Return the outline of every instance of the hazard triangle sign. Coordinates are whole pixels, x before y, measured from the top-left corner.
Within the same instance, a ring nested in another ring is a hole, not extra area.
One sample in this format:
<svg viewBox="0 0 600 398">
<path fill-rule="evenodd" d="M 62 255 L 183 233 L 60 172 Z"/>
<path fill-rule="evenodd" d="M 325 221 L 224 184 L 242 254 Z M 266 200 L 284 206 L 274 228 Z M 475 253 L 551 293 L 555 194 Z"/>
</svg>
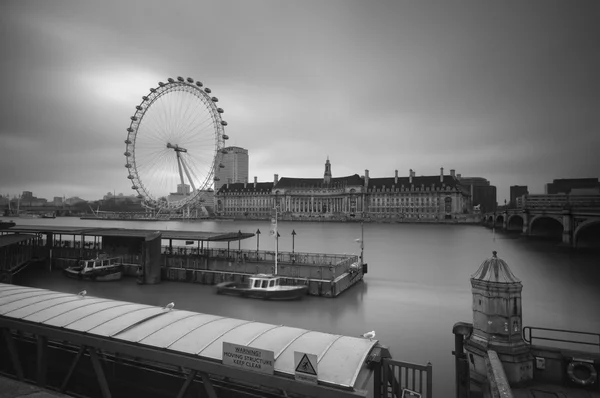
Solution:
<svg viewBox="0 0 600 398">
<path fill-rule="evenodd" d="M 294 352 L 295 376 L 296 380 L 313 383 L 317 384 L 318 378 L 317 359 L 317 355 L 313 354 L 306 353 L 300 352 Z"/>
</svg>

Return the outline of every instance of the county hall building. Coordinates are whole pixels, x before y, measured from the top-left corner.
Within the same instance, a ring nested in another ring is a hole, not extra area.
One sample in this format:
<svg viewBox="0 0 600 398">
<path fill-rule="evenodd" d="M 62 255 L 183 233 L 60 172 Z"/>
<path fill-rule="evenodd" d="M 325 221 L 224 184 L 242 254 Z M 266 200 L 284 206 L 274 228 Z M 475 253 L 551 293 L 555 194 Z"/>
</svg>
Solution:
<svg viewBox="0 0 600 398">
<path fill-rule="evenodd" d="M 327 158 L 323 178 L 294 178 L 274 176 L 274 182 L 257 182 L 256 176 L 253 183 L 231 183 L 223 185 L 215 194 L 217 216 L 227 218 L 269 219 L 273 206 L 278 205 L 280 220 L 318 220 L 383 219 L 408 221 L 452 219 L 471 211 L 470 193 L 461 186 L 452 169 L 449 175 L 444 175 L 442 168 L 438 176 L 416 176 L 414 171 L 410 170 L 408 177 L 399 177 L 397 170 L 394 177 L 370 178 L 368 169 L 363 176 L 355 175 L 332 178 L 331 165 Z"/>
</svg>

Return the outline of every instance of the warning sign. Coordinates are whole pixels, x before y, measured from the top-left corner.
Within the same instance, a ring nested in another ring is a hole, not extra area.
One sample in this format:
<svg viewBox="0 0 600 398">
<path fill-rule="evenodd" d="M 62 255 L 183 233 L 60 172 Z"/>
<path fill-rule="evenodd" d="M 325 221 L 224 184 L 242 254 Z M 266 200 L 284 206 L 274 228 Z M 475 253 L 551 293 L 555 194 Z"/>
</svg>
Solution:
<svg viewBox="0 0 600 398">
<path fill-rule="evenodd" d="M 296 380 L 308 382 L 316 384 L 318 380 L 317 357 L 318 355 L 294 351 L 295 377 Z"/>
<path fill-rule="evenodd" d="M 252 371 L 270 374 L 274 374 L 274 353 L 273 351 L 254 348 L 226 342 L 223 342 L 223 350 L 222 363 L 226 365 L 237 367 Z"/>
</svg>

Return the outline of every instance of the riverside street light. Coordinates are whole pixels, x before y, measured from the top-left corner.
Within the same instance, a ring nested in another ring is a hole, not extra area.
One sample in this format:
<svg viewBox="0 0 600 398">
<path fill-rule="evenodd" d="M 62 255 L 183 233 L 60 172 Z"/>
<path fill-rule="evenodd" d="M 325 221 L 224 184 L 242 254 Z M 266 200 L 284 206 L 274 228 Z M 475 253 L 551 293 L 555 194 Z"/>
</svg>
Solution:
<svg viewBox="0 0 600 398">
<path fill-rule="evenodd" d="M 295 236 L 296 234 L 294 229 L 291 234 L 292 236 L 292 253 L 294 253 L 294 244 Z"/>
<path fill-rule="evenodd" d="M 258 228 L 256 232 L 257 240 L 257 254 L 258 256 L 259 246 L 259 238 L 261 233 L 259 229 Z"/>
</svg>

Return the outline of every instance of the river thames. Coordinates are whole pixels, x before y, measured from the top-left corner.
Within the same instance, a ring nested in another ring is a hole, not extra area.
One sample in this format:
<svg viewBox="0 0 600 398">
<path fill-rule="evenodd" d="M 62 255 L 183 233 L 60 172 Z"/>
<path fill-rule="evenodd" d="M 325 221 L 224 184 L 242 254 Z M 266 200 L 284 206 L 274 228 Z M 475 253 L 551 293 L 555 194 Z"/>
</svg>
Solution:
<svg viewBox="0 0 600 398">
<path fill-rule="evenodd" d="M 216 295 L 211 286 L 163 281 L 160 285 L 138 285 L 133 277 L 110 283 L 96 283 L 68 279 L 59 272 L 24 272 L 15 279 L 18 284 L 75 293 L 85 289 L 89 295 L 161 306 L 174 301 L 175 308 L 351 336 L 375 330 L 378 341 L 389 347 L 395 359 L 425 364 L 429 361 L 433 364 L 434 397 L 454 395 L 454 338 L 451 327 L 458 321 L 472 322 L 470 276 L 495 249 L 523 284 L 523 325 L 593 332 L 600 332 L 600 257 L 597 251 L 576 252 L 552 242 L 496 233 L 482 226 L 466 225 L 404 224 L 364 224 L 365 260 L 369 265 L 365 280 L 333 300 L 308 296 L 297 302 L 275 302 Z M 292 251 L 292 230 L 296 231 L 294 251 L 303 252 L 359 254 L 360 223 L 279 222 L 279 251 Z M 77 218 L 65 217 L 53 219 L 13 219 L 19 225 L 50 225 L 210 231 L 253 232 L 260 228 L 260 249 L 275 250 L 275 240 L 268 236 L 269 221 L 196 221 L 142 222 L 81 220 Z M 257 241 L 256 237 L 241 242 L 242 249 L 256 249 Z M 238 249 L 238 242 L 233 242 L 230 249 Z M 227 244 L 214 245 L 210 247 L 227 247 Z"/>
</svg>

